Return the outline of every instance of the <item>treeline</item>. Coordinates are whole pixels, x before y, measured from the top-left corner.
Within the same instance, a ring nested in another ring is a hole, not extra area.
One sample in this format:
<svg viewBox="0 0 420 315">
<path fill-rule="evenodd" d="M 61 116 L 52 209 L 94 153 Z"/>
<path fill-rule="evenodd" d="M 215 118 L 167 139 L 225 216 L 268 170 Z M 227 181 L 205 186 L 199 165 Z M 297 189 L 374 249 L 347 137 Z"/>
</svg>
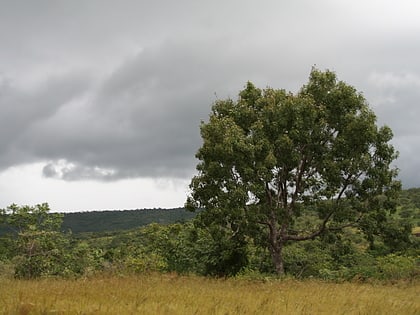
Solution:
<svg viewBox="0 0 420 315">
<path fill-rule="evenodd" d="M 90 232 L 92 233 L 101 232 L 128 230 L 154 223 L 163 224 L 168 224 L 187 221 L 195 217 L 196 213 L 188 211 L 183 208 L 163 209 L 157 208 L 155 209 L 117 210 L 67 213 L 62 214 L 62 221 L 61 230 L 64 232 L 70 232 L 76 234 Z M 13 227 L 8 226 L 0 223 L 0 236 L 13 232 Z"/>
<path fill-rule="evenodd" d="M 67 213 L 64 214 L 62 228 L 63 231 L 72 231 L 72 233 L 115 231 L 128 230 L 154 223 L 163 224 L 168 224 L 187 221 L 193 218 L 196 214 L 182 208 L 164 209 L 158 208 L 156 209 L 140 209 L 136 210 L 110 211 L 95 211 L 89 212 Z"/>
</svg>

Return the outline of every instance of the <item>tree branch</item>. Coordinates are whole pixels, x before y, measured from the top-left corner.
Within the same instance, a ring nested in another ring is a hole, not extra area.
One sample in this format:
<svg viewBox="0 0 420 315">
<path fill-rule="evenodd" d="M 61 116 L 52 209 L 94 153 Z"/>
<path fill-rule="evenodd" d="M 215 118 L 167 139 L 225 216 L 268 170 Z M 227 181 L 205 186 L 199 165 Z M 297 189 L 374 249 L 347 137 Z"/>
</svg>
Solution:
<svg viewBox="0 0 420 315">
<path fill-rule="evenodd" d="M 359 214 L 361 215 L 353 222 L 349 222 L 349 223 L 338 226 L 332 227 L 327 227 L 326 225 L 329 220 L 333 214 L 335 212 L 331 211 L 321 224 L 320 228 L 316 231 L 314 231 L 311 233 L 307 235 L 297 236 L 299 235 L 287 235 L 285 240 L 301 241 L 313 239 L 325 232 L 328 231 L 338 231 L 343 229 L 343 228 L 355 226 L 360 220 L 363 216 L 363 214 Z"/>
</svg>

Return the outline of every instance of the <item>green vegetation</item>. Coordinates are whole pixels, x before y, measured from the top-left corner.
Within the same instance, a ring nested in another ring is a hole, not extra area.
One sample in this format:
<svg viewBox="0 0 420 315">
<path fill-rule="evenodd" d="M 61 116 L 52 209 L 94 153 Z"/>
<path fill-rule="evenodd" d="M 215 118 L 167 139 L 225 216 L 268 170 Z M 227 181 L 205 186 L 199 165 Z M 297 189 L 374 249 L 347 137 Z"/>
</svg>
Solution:
<svg viewBox="0 0 420 315">
<path fill-rule="evenodd" d="M 296 94 L 270 88 L 260 90 L 249 81 L 236 102 L 230 99 L 217 101 L 212 108 L 209 121 L 201 125 L 202 146 L 195 155 L 200 161 L 197 166 L 198 174 L 191 181 L 191 194 L 186 204 L 189 209 L 206 209 L 197 217 L 203 227 L 209 227 L 212 235 L 229 248 L 236 247 L 232 252 L 236 259 L 246 263 L 244 246 L 250 239 L 258 246 L 268 250 L 276 273 L 282 275 L 286 270 L 284 252 L 289 244 L 295 242 L 305 242 L 330 233 L 338 233 L 347 227 L 354 227 L 363 231 L 373 249 L 376 236 L 380 235 L 388 246 L 402 248 L 408 241 L 409 227 L 392 222 L 390 215 L 395 212 L 400 183 L 394 179 L 398 172 L 390 166 L 397 154 L 390 142 L 392 135 L 390 128 L 376 126 L 376 117 L 361 94 L 352 87 L 337 79 L 333 72 L 312 69 L 308 83 Z M 387 244 L 395 241 L 400 244 Z"/>
<path fill-rule="evenodd" d="M 156 209 L 118 210 L 97 211 L 85 212 L 66 213 L 62 214 L 63 221 L 61 226 L 61 230 L 66 232 L 70 231 L 75 234 L 91 232 L 95 233 L 100 232 L 105 232 L 127 230 L 145 226 L 151 223 L 168 224 L 179 222 L 184 222 L 193 218 L 197 215 L 183 208 L 165 209 Z M 0 236 L 15 232 L 12 227 L 0 222 Z"/>
<path fill-rule="evenodd" d="M 49 276 L 56 276 L 79 275 L 83 274 L 85 270 L 85 265 L 89 265 L 92 263 L 89 259 L 90 253 L 83 245 L 83 243 L 77 243 L 68 235 L 61 233 L 62 215 L 50 213 L 48 204 L 41 204 L 33 207 L 29 206 L 21 206 L 13 205 L 2 211 L 1 219 L 4 225 L 14 232 L 9 236 L 3 237 L 4 242 L 0 243 L 5 247 L 3 261 L 9 261 L 13 264 L 15 277 L 20 278 L 33 278 Z"/>
<path fill-rule="evenodd" d="M 398 216 L 403 220 L 410 223 L 414 227 L 420 227 L 420 188 L 410 188 L 412 189 L 403 190 L 400 195 L 399 200 Z"/>
<path fill-rule="evenodd" d="M 250 238 L 238 243 L 222 234 L 217 234 L 210 228 L 203 226 L 201 220 L 195 219 L 181 223 L 174 223 L 165 225 L 156 223 L 130 230 L 89 233 L 61 233 L 59 226 L 63 216 L 49 213 L 48 205 L 18 207 L 14 205 L 3 211 L 2 222 L 16 225 L 8 228 L 16 231 L 19 225 L 19 232 L 0 237 L 0 275 L 21 278 L 52 277 L 78 277 L 97 274 L 131 275 L 152 272 L 221 276 L 232 275 L 254 279 L 272 277 L 275 273 L 268 250 Z M 284 250 L 285 271 L 288 275 L 298 278 L 316 277 L 321 279 L 339 281 L 347 280 L 368 281 L 372 279 L 391 280 L 416 279 L 420 274 L 420 238 L 410 235 L 405 235 L 400 242 L 390 242 L 380 235 L 375 237 L 373 249 L 362 230 L 355 228 L 346 228 L 339 232 L 327 233 L 317 239 L 287 244 Z M 394 218 L 395 222 L 404 221 L 397 213 Z"/>
<path fill-rule="evenodd" d="M 72 213 L 65 213 L 63 219 L 62 230 L 66 231 L 70 230 L 73 233 L 110 231 L 127 230 L 136 228 L 147 225 L 152 223 L 167 224 L 187 221 L 195 217 L 195 214 L 185 210 L 184 208 L 175 208 L 173 209 L 141 209 L 137 210 L 111 211 L 99 211 Z"/>
</svg>

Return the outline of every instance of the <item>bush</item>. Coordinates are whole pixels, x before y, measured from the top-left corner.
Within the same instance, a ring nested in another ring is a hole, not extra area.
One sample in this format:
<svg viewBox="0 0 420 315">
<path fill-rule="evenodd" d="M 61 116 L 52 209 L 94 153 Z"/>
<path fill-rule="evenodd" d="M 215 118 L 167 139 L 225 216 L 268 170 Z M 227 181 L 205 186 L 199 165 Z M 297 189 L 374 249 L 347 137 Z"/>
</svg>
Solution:
<svg viewBox="0 0 420 315">
<path fill-rule="evenodd" d="M 29 232 L 20 233 L 17 241 L 19 254 L 14 258 L 15 266 L 15 276 L 18 278 L 34 278 L 43 276 L 62 275 L 68 264 L 66 260 L 65 249 L 65 244 L 68 240 L 60 233 L 47 231 L 27 231 Z"/>
<path fill-rule="evenodd" d="M 399 256 L 395 254 L 391 254 L 386 256 L 377 258 L 377 262 L 378 274 L 379 278 L 389 280 L 395 280 L 412 278 L 420 275 L 420 271 L 419 260 L 418 261 L 413 257 Z"/>
<path fill-rule="evenodd" d="M 148 253 L 150 254 L 145 254 L 134 257 L 130 256 L 125 259 L 122 264 L 124 268 L 124 270 L 130 273 L 140 273 L 157 272 L 161 272 L 166 270 L 167 265 L 165 262 L 164 258 L 159 255 L 155 253 Z"/>
<path fill-rule="evenodd" d="M 320 270 L 330 270 L 334 269 L 333 259 L 328 251 L 318 239 L 314 241 L 307 241 L 299 243 L 294 243 L 289 245 L 284 248 L 284 260 L 286 273 L 299 278 L 312 277 L 320 277 Z"/>
<path fill-rule="evenodd" d="M 321 277 L 330 280 L 349 280 L 364 281 L 376 279 L 377 280 L 385 280 L 387 281 L 413 279 L 420 275 L 420 270 L 419 261 L 412 257 L 403 256 L 394 254 L 390 254 L 382 257 L 374 257 L 366 254 L 363 260 L 358 262 L 360 263 L 351 267 L 341 266 L 336 270 L 325 269 L 320 271 Z"/>
</svg>

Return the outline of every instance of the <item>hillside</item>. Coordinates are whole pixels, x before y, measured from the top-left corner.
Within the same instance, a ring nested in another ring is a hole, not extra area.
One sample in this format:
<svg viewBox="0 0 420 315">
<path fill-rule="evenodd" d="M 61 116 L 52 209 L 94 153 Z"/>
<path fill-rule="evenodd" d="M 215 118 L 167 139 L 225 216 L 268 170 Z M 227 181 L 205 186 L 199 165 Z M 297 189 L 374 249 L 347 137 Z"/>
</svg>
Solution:
<svg viewBox="0 0 420 315">
<path fill-rule="evenodd" d="M 197 214 L 188 211 L 183 208 L 166 209 L 162 209 L 147 209 L 127 210 L 97 211 L 87 212 L 65 213 L 63 217 L 62 231 L 70 231 L 74 233 L 115 231 L 132 229 L 152 223 L 167 224 L 186 221 L 192 219 Z M 5 226 L 0 224 L 0 236 L 11 231 Z"/>
<path fill-rule="evenodd" d="M 112 231 L 132 229 L 152 223 L 167 224 L 178 222 L 182 222 L 193 218 L 196 214 L 185 210 L 184 208 L 176 208 L 172 209 L 148 209 L 126 210 L 120 211 L 116 210 L 112 211 L 96 211 L 90 212 L 68 213 L 64 214 L 62 228 L 65 231 L 70 230 L 74 233 Z"/>
</svg>

